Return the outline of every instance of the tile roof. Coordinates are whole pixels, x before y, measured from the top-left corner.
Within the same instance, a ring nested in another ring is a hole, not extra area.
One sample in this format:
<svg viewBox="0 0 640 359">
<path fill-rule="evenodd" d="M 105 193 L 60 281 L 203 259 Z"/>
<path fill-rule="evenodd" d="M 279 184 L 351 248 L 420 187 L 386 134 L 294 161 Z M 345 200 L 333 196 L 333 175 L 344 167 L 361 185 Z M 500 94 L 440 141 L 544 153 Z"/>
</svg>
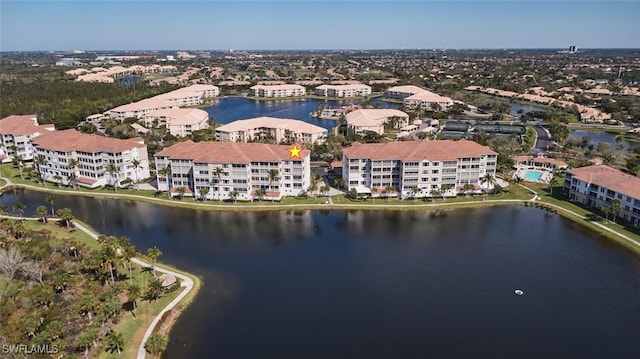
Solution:
<svg viewBox="0 0 640 359">
<path fill-rule="evenodd" d="M 483 155 L 498 155 L 488 147 L 480 145 L 475 142 L 463 139 L 458 141 L 447 140 L 427 141 L 402 141 L 383 143 L 360 144 L 356 143 L 351 147 L 343 149 L 343 154 L 351 159 L 360 158 L 366 158 L 374 160 L 386 160 L 421 161 L 425 159 L 442 161 L 449 160 L 454 160 L 465 157 L 477 157 Z"/>
<path fill-rule="evenodd" d="M 0 120 L 0 134 L 8 134 L 16 136 L 26 135 L 36 133 L 42 133 L 54 130 L 54 124 L 40 125 L 37 124 L 37 115 L 11 115 Z"/>
<path fill-rule="evenodd" d="M 308 133 L 312 134 L 316 133 L 320 134 L 329 132 L 326 129 L 300 120 L 269 117 L 263 117 L 254 118 L 234 121 L 216 128 L 216 131 L 225 132 L 229 132 L 244 131 L 259 128 L 271 128 L 284 129 L 296 133 Z"/>
<path fill-rule="evenodd" d="M 75 150 L 85 152 L 94 153 L 99 152 L 116 153 L 131 149 L 135 147 L 139 148 L 146 147 L 143 142 L 143 139 L 139 137 L 128 139 L 122 139 L 110 138 L 97 135 L 82 133 L 74 129 L 68 129 L 68 130 L 48 132 L 31 140 L 35 148 L 39 148 L 63 152 L 70 152 Z"/>
<path fill-rule="evenodd" d="M 630 175 L 605 165 L 594 165 L 592 166 L 582 167 L 568 170 L 567 173 L 569 173 L 575 178 L 583 182 L 595 184 L 612 190 L 616 192 L 621 193 L 636 199 L 640 199 L 640 178 L 635 176 Z"/>
<path fill-rule="evenodd" d="M 183 109 L 179 108 L 174 108 L 172 109 L 166 109 L 156 110 L 144 116 L 146 118 L 154 118 L 159 117 L 170 118 L 170 125 L 191 125 L 198 124 L 204 121 L 209 121 L 209 115 L 205 110 L 190 108 L 192 109 L 187 108 Z"/>
<path fill-rule="evenodd" d="M 245 164 L 251 162 L 278 162 L 284 160 L 290 160 L 290 145 L 277 145 L 257 143 L 213 142 L 195 142 L 188 140 L 176 144 L 157 153 L 155 157 L 168 157 L 172 159 L 186 159 L 198 163 Z M 309 156 L 309 151 L 305 149 L 301 153 L 302 158 Z"/>
<path fill-rule="evenodd" d="M 391 117 L 397 117 L 408 118 L 409 115 L 399 110 L 393 109 L 358 109 L 347 114 L 346 119 L 347 123 L 352 126 L 359 126 L 363 127 L 368 126 L 378 126 Z"/>
</svg>

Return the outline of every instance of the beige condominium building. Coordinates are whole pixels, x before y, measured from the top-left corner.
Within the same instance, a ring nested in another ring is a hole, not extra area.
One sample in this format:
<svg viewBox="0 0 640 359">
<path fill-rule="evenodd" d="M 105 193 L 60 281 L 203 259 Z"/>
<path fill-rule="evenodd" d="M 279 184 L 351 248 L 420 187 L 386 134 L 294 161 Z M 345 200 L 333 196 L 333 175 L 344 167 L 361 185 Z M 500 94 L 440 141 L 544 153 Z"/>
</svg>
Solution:
<svg viewBox="0 0 640 359">
<path fill-rule="evenodd" d="M 615 169 L 605 165 L 595 165 L 571 169 L 566 171 L 563 191 L 569 195 L 570 200 L 579 203 L 602 210 L 606 207 L 614 208 L 614 203 L 618 201 L 620 206 L 618 213 L 612 213 L 611 217 L 619 217 L 629 222 L 636 227 L 640 227 L 640 178 Z"/>
<path fill-rule="evenodd" d="M 315 88 L 315 95 L 326 97 L 360 97 L 370 95 L 372 91 L 370 86 L 362 84 L 351 84 L 337 85 L 325 84 Z"/>
<path fill-rule="evenodd" d="M 293 84 L 281 84 L 279 85 L 255 85 L 250 88 L 251 92 L 251 96 L 258 97 L 270 98 L 281 97 L 297 97 L 306 95 L 306 89 L 304 86 Z"/>
<path fill-rule="evenodd" d="M 377 133 L 378 134 L 384 134 L 384 125 L 387 124 L 394 128 L 401 128 L 407 126 L 409 123 L 409 116 L 407 113 L 394 109 L 359 109 L 351 112 L 346 115 L 347 128 L 350 133 L 362 134 L 368 131 Z"/>
<path fill-rule="evenodd" d="M 44 159 L 43 163 L 35 165 L 44 180 L 65 185 L 80 185 L 85 187 L 94 188 L 107 185 L 120 186 L 122 181 L 128 178 L 134 183 L 150 177 L 147 147 L 144 143 L 142 138 L 118 139 L 89 134 L 85 134 L 72 129 L 67 130 L 50 132 L 37 137 L 32 140 L 35 151 L 35 156 L 40 156 Z"/>
<path fill-rule="evenodd" d="M 255 143 L 217 142 L 194 142 L 190 140 L 178 143 L 159 152 L 155 156 L 158 180 L 158 190 L 169 191 L 172 196 L 184 195 L 198 198 L 222 200 L 236 199 L 241 200 L 266 199 L 279 200 L 285 196 L 297 196 L 306 191 L 310 184 L 310 155 L 308 150 L 304 149 L 292 158 L 292 146 Z"/>
<path fill-rule="evenodd" d="M 219 95 L 219 88 L 212 85 L 207 85 L 197 84 L 146 99 L 133 103 L 120 106 L 105 112 L 111 117 L 120 121 L 130 117 L 141 119 L 152 112 L 160 110 L 175 109 L 180 107 L 193 106 L 199 105 L 203 103 L 205 98 L 215 97 Z"/>
<path fill-rule="evenodd" d="M 33 160 L 34 152 L 31 140 L 45 133 L 56 130 L 53 124 L 39 125 L 37 119 L 37 115 L 11 115 L 0 120 L 0 162 L 4 163 L 12 161 L 16 156 L 23 161 L 29 161 Z"/>
<path fill-rule="evenodd" d="M 245 142 L 271 138 L 276 143 L 291 142 L 317 143 L 321 144 L 325 142 L 328 133 L 327 129 L 299 120 L 268 117 L 260 117 L 256 118 L 234 121 L 216 128 L 216 141 Z"/>
<path fill-rule="evenodd" d="M 206 111 L 199 109 L 166 109 L 162 110 L 157 110 L 145 115 L 143 119 L 146 125 L 154 127 L 165 126 L 171 135 L 180 137 L 190 135 L 195 131 L 208 128 L 209 124 L 209 115 Z"/>
<path fill-rule="evenodd" d="M 403 99 L 410 96 L 428 91 L 424 89 L 416 86 L 410 85 L 405 85 L 401 86 L 395 86 L 391 87 L 386 90 L 386 97 L 391 98 Z"/>
<path fill-rule="evenodd" d="M 493 188 L 493 182 L 489 179 L 495 175 L 497 158 L 497 154 L 488 147 L 466 140 L 453 141 L 447 140 L 437 141 L 412 141 L 365 144 L 356 143 L 351 147 L 343 149 L 342 176 L 349 189 L 355 189 L 360 193 L 369 193 L 375 196 L 390 187 L 394 189 L 392 195 L 397 195 L 402 198 L 455 195 L 465 191 L 465 184 L 473 185 L 473 192 Z M 413 192 L 416 187 L 419 192 Z"/>
<path fill-rule="evenodd" d="M 386 97 L 393 98 L 403 99 L 404 105 L 408 108 L 414 109 L 419 108 L 428 111 L 439 110 L 446 111 L 450 106 L 454 104 L 454 100 L 448 97 L 443 96 L 419 87 L 410 85 L 400 86 L 390 87 L 386 92 Z"/>
</svg>

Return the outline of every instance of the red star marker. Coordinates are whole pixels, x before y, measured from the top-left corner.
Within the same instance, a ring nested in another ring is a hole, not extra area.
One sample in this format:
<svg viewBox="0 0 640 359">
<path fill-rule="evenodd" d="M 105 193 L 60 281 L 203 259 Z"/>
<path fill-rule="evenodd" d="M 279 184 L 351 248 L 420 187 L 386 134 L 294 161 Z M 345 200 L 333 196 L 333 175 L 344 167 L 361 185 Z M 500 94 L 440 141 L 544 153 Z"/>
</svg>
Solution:
<svg viewBox="0 0 640 359">
<path fill-rule="evenodd" d="M 294 143 L 292 148 L 287 149 L 290 153 L 290 159 L 292 159 L 296 158 L 301 159 L 300 152 L 302 152 L 303 149 L 300 148 Z"/>
</svg>

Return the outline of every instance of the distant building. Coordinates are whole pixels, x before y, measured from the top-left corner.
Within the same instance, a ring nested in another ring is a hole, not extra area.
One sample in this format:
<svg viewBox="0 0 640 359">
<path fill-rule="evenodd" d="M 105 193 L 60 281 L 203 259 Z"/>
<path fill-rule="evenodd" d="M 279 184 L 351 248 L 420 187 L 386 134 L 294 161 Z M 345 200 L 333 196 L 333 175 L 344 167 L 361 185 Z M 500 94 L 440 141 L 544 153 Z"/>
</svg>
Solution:
<svg viewBox="0 0 640 359">
<path fill-rule="evenodd" d="M 17 155 L 24 161 L 31 161 L 34 157 L 34 151 L 31 140 L 45 133 L 56 130 L 53 124 L 39 125 L 37 119 L 37 115 L 11 115 L 0 120 L 0 162 L 4 163 L 12 161 L 13 157 Z"/>
<path fill-rule="evenodd" d="M 405 85 L 403 86 L 395 86 L 391 87 L 386 90 L 386 97 L 391 98 L 403 99 L 410 96 L 428 91 L 417 86 L 409 85 Z"/>
<path fill-rule="evenodd" d="M 251 96 L 258 97 L 272 98 L 277 97 L 297 97 L 306 95 L 306 89 L 304 86 L 292 84 L 281 84 L 279 85 L 255 85 L 250 88 L 251 92 Z"/>
<path fill-rule="evenodd" d="M 315 92 L 316 95 L 326 97 L 361 97 L 369 95 L 372 93 L 371 87 L 367 85 L 361 84 L 330 85 L 325 84 L 320 86 L 316 87 Z"/>
<path fill-rule="evenodd" d="M 407 126 L 409 123 L 409 115 L 399 110 L 393 109 L 358 109 L 347 114 L 346 117 L 347 126 L 350 133 L 362 134 L 368 131 L 380 134 L 384 134 L 384 125 L 388 124 L 395 128 L 401 128 Z"/>
<path fill-rule="evenodd" d="M 199 109 L 185 109 L 173 108 L 154 111 L 144 115 L 143 119 L 146 124 L 154 127 L 165 126 L 171 135 L 181 137 L 190 135 L 195 131 L 209 128 L 209 115 L 206 111 Z"/>
<path fill-rule="evenodd" d="M 324 143 L 328 133 L 327 129 L 299 120 L 268 117 L 260 117 L 250 119 L 234 121 L 216 128 L 216 141 L 245 142 L 262 139 L 269 137 L 273 139 L 276 143 L 280 143 L 284 141 L 290 142 L 291 141 L 309 143 Z"/>
<path fill-rule="evenodd" d="M 423 110 L 430 111 L 445 111 L 455 103 L 451 98 L 442 96 L 428 91 L 424 92 L 418 93 L 404 98 L 403 102 L 405 106 L 412 109 L 419 108 Z"/>
<path fill-rule="evenodd" d="M 310 157 L 308 149 L 300 152 L 300 158 L 291 158 L 290 146 L 255 143 L 217 142 L 195 142 L 190 141 L 180 142 L 155 154 L 159 190 L 169 191 L 173 197 L 180 193 L 179 188 L 183 188 L 185 195 L 198 198 L 251 200 L 259 198 L 257 190 L 265 192 L 263 199 L 272 200 L 279 200 L 285 196 L 296 196 L 306 191 L 310 184 Z M 170 168 L 171 172 L 163 176 L 164 168 Z M 276 172 L 276 176 L 270 175 L 271 170 Z"/>
<path fill-rule="evenodd" d="M 375 195 L 381 193 L 391 186 L 400 198 L 421 197 L 431 197 L 435 195 L 453 195 L 463 192 L 465 185 L 471 184 L 475 193 L 483 188 L 488 189 L 493 188 L 493 183 L 483 180 L 486 175 L 495 176 L 497 159 L 497 153 L 489 148 L 467 140 L 452 141 L 448 140 L 436 141 L 407 141 L 365 144 L 354 143 L 352 147 L 343 149 L 342 175 L 349 189 L 355 189 L 359 192 Z M 387 195 L 395 196 L 394 192 Z M 414 192 L 414 186 L 418 191 Z"/>
<path fill-rule="evenodd" d="M 620 200 L 621 211 L 616 215 L 622 218 L 636 227 L 640 227 L 640 178 L 625 173 L 605 165 L 595 165 L 567 170 L 565 177 L 564 186 L 563 190 L 568 194 L 570 200 L 590 207 L 594 207 L 602 210 L 606 207 L 612 207 L 614 200 Z"/>
<path fill-rule="evenodd" d="M 150 177 L 147 148 L 142 138 L 134 138 L 124 140 L 83 133 L 70 129 L 69 130 L 49 132 L 33 139 L 34 152 L 35 156 L 42 156 L 45 160 L 44 164 L 37 166 L 41 176 L 44 180 L 67 185 L 77 184 L 85 187 L 94 188 L 106 185 L 119 186 L 124 179 L 129 178 L 133 181 L 138 181 Z M 117 172 L 110 174 L 107 167 L 113 163 Z M 77 160 L 77 166 L 73 167 L 69 165 L 72 159 Z M 138 165 L 136 167 L 133 161 L 137 161 Z"/>
<path fill-rule="evenodd" d="M 111 117 L 117 120 L 122 121 L 126 118 L 134 117 L 140 119 L 152 112 L 160 110 L 173 109 L 179 108 L 179 105 L 175 102 L 170 100 L 164 99 L 149 98 L 133 103 L 116 107 L 106 112 Z"/>
</svg>

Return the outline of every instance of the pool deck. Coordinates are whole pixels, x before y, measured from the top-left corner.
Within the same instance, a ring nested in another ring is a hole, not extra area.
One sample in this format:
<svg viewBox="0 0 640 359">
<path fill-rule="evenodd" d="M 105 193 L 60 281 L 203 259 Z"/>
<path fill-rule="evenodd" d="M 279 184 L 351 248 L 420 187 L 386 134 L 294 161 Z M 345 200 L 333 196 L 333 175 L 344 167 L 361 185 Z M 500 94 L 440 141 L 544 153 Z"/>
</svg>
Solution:
<svg viewBox="0 0 640 359">
<path fill-rule="evenodd" d="M 553 176 L 553 173 L 547 169 L 534 167 L 530 166 L 519 166 L 515 172 L 512 178 L 520 177 L 523 181 L 539 183 L 544 183 L 546 184 L 550 182 Z M 527 171 L 534 171 L 542 173 L 540 179 L 534 179 L 526 178 Z"/>
</svg>

